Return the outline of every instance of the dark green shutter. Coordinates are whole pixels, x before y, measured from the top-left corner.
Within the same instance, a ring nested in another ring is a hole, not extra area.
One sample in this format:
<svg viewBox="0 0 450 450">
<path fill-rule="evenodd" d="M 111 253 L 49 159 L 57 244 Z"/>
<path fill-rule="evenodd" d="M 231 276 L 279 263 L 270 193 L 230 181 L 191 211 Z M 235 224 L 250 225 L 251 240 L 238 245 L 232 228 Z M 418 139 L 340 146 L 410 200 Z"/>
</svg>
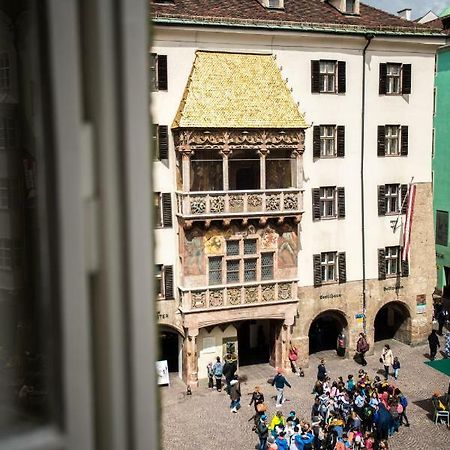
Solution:
<svg viewBox="0 0 450 450">
<path fill-rule="evenodd" d="M 321 267 L 321 256 L 320 254 L 316 254 L 314 255 L 313 256 L 313 264 L 314 282 L 314 286 L 316 287 L 321 286 L 322 282 Z"/>
<path fill-rule="evenodd" d="M 385 185 L 379 185 L 378 188 L 378 215 L 381 216 L 385 216 L 386 214 L 385 194 Z"/>
<path fill-rule="evenodd" d="M 386 135 L 385 126 L 381 125 L 382 126 L 378 126 L 377 139 L 377 156 L 385 156 L 385 143 Z"/>
<path fill-rule="evenodd" d="M 401 126 L 401 152 L 400 152 L 402 156 L 408 156 L 409 132 L 408 126 Z"/>
<path fill-rule="evenodd" d="M 346 281 L 346 256 L 345 252 L 342 252 L 338 253 L 338 264 L 339 284 L 345 283 Z"/>
<path fill-rule="evenodd" d="M 314 93 L 319 93 L 320 91 L 320 62 L 316 60 L 317 61 L 312 60 L 314 61 L 311 61 L 311 92 Z"/>
<path fill-rule="evenodd" d="M 379 69 L 379 94 L 381 95 L 385 95 L 386 93 L 387 79 L 387 64 L 385 63 L 381 63 Z"/>
<path fill-rule="evenodd" d="M 411 64 L 403 64 L 402 67 L 402 94 L 411 94 L 411 79 L 412 75 L 411 70 Z"/>
<path fill-rule="evenodd" d="M 316 158 L 320 158 L 321 154 L 320 147 L 320 126 L 314 126 L 313 129 L 313 157 Z"/>
<path fill-rule="evenodd" d="M 386 265 L 385 254 L 385 250 L 385 248 L 378 249 L 378 280 L 382 280 L 386 279 Z"/>
<path fill-rule="evenodd" d="M 338 187 L 337 190 L 337 202 L 338 218 L 345 218 L 345 188 L 343 187 Z"/>
<path fill-rule="evenodd" d="M 169 144 L 168 130 L 168 126 L 166 125 L 159 125 L 158 127 L 158 131 L 159 153 L 159 159 L 162 160 L 168 160 Z"/>
<path fill-rule="evenodd" d="M 345 155 L 345 127 L 343 126 L 337 126 L 337 157 L 344 157 Z"/>
<path fill-rule="evenodd" d="M 345 93 L 346 91 L 346 62 L 342 61 L 338 61 L 338 93 Z"/>
<path fill-rule="evenodd" d="M 173 272 L 173 266 L 164 266 L 164 291 L 165 299 L 174 299 Z"/>
<path fill-rule="evenodd" d="M 406 214 L 407 209 L 407 205 L 408 201 L 406 198 L 408 193 L 408 185 L 404 184 L 402 184 L 401 187 L 401 196 L 399 201 L 400 201 L 401 212 L 402 214 Z"/>
<path fill-rule="evenodd" d="M 401 264 L 401 276 L 404 277 L 408 277 L 409 275 L 409 262 L 407 258 L 404 262 L 402 259 Z M 401 259 L 401 255 L 402 249 L 400 246 L 400 257 Z"/>
<path fill-rule="evenodd" d="M 163 226 L 166 227 L 171 227 L 172 225 L 172 211 L 171 194 L 169 193 L 162 193 L 162 198 L 163 220 Z"/>
<path fill-rule="evenodd" d="M 321 216 L 320 215 L 320 189 L 318 188 L 314 188 L 316 189 L 312 189 L 312 202 L 313 216 L 313 220 L 320 220 Z"/>
<path fill-rule="evenodd" d="M 158 90 L 167 90 L 168 88 L 168 83 L 167 62 L 167 55 L 158 55 L 157 58 L 157 62 L 158 84 Z"/>
</svg>

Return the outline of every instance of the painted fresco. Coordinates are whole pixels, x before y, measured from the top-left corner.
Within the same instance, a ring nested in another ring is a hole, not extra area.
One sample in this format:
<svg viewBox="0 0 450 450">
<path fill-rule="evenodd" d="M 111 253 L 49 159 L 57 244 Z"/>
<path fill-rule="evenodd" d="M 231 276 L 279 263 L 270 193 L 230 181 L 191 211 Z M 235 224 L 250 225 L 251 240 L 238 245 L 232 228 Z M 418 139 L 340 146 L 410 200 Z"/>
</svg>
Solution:
<svg viewBox="0 0 450 450">
<path fill-rule="evenodd" d="M 278 269 L 283 269 L 288 268 L 295 267 L 297 263 L 298 241 L 297 233 L 293 230 L 291 226 L 284 224 L 279 231 L 278 246 Z"/>
<path fill-rule="evenodd" d="M 197 228 L 194 228 L 186 232 L 185 237 L 184 261 L 183 263 L 185 276 L 195 276 L 205 274 L 204 242 L 203 244 L 204 232 Z"/>
</svg>

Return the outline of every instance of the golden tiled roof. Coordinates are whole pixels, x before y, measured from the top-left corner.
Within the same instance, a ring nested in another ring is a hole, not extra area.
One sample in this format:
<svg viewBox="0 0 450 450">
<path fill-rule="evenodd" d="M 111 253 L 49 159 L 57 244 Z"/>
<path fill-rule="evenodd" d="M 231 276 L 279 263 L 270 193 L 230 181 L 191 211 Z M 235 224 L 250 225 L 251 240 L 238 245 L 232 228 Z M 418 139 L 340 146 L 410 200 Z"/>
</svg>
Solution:
<svg viewBox="0 0 450 450">
<path fill-rule="evenodd" d="M 172 128 L 187 128 L 191 127 L 200 128 L 304 128 L 308 127 L 291 94 L 272 55 L 215 52 L 197 51 L 193 67 L 181 102 L 173 123 Z"/>
</svg>

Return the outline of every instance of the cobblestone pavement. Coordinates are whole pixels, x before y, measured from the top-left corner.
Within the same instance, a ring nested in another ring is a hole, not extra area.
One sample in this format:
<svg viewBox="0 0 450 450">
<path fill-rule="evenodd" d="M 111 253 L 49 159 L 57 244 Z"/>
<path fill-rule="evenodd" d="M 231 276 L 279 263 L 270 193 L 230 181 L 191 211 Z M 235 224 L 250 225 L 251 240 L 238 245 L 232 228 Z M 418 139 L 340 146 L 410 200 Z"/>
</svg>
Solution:
<svg viewBox="0 0 450 450">
<path fill-rule="evenodd" d="M 275 400 L 271 397 L 275 392 L 275 388 L 267 384 L 267 379 L 274 374 L 274 369 L 266 364 L 241 367 L 239 373 L 241 377 L 247 377 L 247 381 L 241 383 L 242 407 L 237 415 L 230 412 L 228 396 L 222 391 L 208 390 L 206 381 L 201 382 L 199 388 L 194 390 L 192 396 L 187 396 L 185 386 L 178 378 L 173 377 L 171 387 L 161 387 L 162 419 L 162 444 L 164 450 L 211 450 L 253 450 L 257 441 L 256 435 L 251 429 L 252 423 L 247 421 L 253 415 L 253 408 L 247 406 L 250 400 L 248 393 L 252 392 L 255 385 L 261 386 L 269 407 L 268 416 L 272 416 L 275 410 Z M 434 391 L 446 392 L 450 378 L 424 364 L 429 346 L 410 347 L 396 341 L 388 341 L 395 355 L 399 356 L 401 367 L 397 385 L 408 397 L 408 417 L 411 424 L 410 428 L 401 427 L 400 432 L 390 439 L 390 450 L 450 450 L 450 430 L 443 424 L 434 424 L 430 410 L 430 397 Z M 290 410 L 296 410 L 299 416 L 308 420 L 314 397 L 310 394 L 312 385 L 316 378 L 316 368 L 321 357 L 326 358 L 326 367 L 332 379 L 343 376 L 345 380 L 349 373 L 357 374 L 359 367 L 352 359 L 339 360 L 331 350 L 310 356 L 310 368 L 305 369 L 305 378 L 300 378 L 288 373 L 287 377 L 293 389 L 286 388 L 285 393 L 289 400 L 282 407 L 283 413 L 288 414 Z M 371 378 L 382 368 L 379 359 L 384 342 L 376 342 L 374 355 L 367 357 L 368 364 L 366 368 Z"/>
</svg>

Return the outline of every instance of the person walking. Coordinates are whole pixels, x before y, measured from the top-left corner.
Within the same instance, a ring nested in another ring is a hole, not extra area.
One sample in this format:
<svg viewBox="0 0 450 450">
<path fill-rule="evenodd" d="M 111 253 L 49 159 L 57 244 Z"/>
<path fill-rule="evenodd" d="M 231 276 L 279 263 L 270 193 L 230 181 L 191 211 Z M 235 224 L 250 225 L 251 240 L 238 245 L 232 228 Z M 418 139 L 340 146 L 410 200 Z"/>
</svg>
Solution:
<svg viewBox="0 0 450 450">
<path fill-rule="evenodd" d="M 230 353 L 228 353 L 225 358 L 225 362 L 223 366 L 223 375 L 225 376 L 226 384 L 226 390 L 227 394 L 230 394 L 231 382 L 234 378 L 235 374 L 237 370 L 237 359 Z"/>
<path fill-rule="evenodd" d="M 258 433 L 259 443 L 258 450 L 265 450 L 267 449 L 267 445 L 268 435 L 269 431 L 267 423 L 267 417 L 264 413 L 261 417 L 256 429 L 257 435 Z"/>
<path fill-rule="evenodd" d="M 326 380 L 327 376 L 327 371 L 325 365 L 325 360 L 323 359 L 321 359 L 319 366 L 318 364 L 317 380 L 323 382 Z"/>
<path fill-rule="evenodd" d="M 298 357 L 298 351 L 297 347 L 291 344 L 290 348 L 289 349 L 289 359 L 291 366 L 292 372 L 300 376 L 301 368 L 299 370 L 299 367 L 297 363 Z"/>
<path fill-rule="evenodd" d="M 365 366 L 367 365 L 367 361 L 365 359 L 365 355 L 366 353 L 369 349 L 370 348 L 365 335 L 364 333 L 360 333 L 356 349 L 357 353 L 356 358 L 358 363 L 359 362 L 361 365 Z"/>
<path fill-rule="evenodd" d="M 338 336 L 337 339 L 337 355 L 341 357 L 344 357 L 346 352 L 346 337 L 343 331 L 341 331 Z"/>
<path fill-rule="evenodd" d="M 400 362 L 398 357 L 394 357 L 394 360 L 392 365 L 394 374 L 393 372 L 393 374 L 396 381 L 398 378 L 399 372 L 401 365 L 400 367 Z"/>
<path fill-rule="evenodd" d="M 380 358 L 380 362 L 383 364 L 384 368 L 384 374 L 385 380 L 388 380 L 389 372 L 389 368 L 392 364 L 393 366 L 394 359 L 392 351 L 390 348 L 389 344 L 385 344 Z"/>
<path fill-rule="evenodd" d="M 272 385 L 276 387 L 277 391 L 276 407 L 281 407 L 285 400 L 284 395 L 284 388 L 286 385 L 290 388 L 292 387 L 291 386 L 284 376 L 282 374 L 282 370 L 283 369 L 279 368 L 275 377 L 273 378 Z"/>
<path fill-rule="evenodd" d="M 208 388 L 211 389 L 213 389 L 214 385 L 214 378 L 213 363 L 211 362 L 210 361 L 207 365 L 208 384 Z"/>
<path fill-rule="evenodd" d="M 441 337 L 443 334 L 443 328 L 446 323 L 449 319 L 449 314 L 447 309 L 444 305 L 437 315 L 436 320 L 437 318 L 438 326 L 438 333 Z"/>
<path fill-rule="evenodd" d="M 212 368 L 216 384 L 216 388 L 218 392 L 221 392 L 222 386 L 223 365 L 222 364 L 218 355 L 216 358 L 216 362 L 213 366 L 213 368 Z"/>
<path fill-rule="evenodd" d="M 230 392 L 229 394 L 231 402 L 230 405 L 230 409 L 232 413 L 237 413 L 238 409 L 240 409 L 240 397 L 241 399 L 240 385 L 237 374 L 236 376 L 235 374 L 234 379 L 230 381 Z"/>
<path fill-rule="evenodd" d="M 437 335 L 436 330 L 433 329 L 428 337 L 429 346 L 430 350 L 430 360 L 434 360 L 436 356 L 438 347 L 440 347 L 440 343 Z"/>
</svg>

